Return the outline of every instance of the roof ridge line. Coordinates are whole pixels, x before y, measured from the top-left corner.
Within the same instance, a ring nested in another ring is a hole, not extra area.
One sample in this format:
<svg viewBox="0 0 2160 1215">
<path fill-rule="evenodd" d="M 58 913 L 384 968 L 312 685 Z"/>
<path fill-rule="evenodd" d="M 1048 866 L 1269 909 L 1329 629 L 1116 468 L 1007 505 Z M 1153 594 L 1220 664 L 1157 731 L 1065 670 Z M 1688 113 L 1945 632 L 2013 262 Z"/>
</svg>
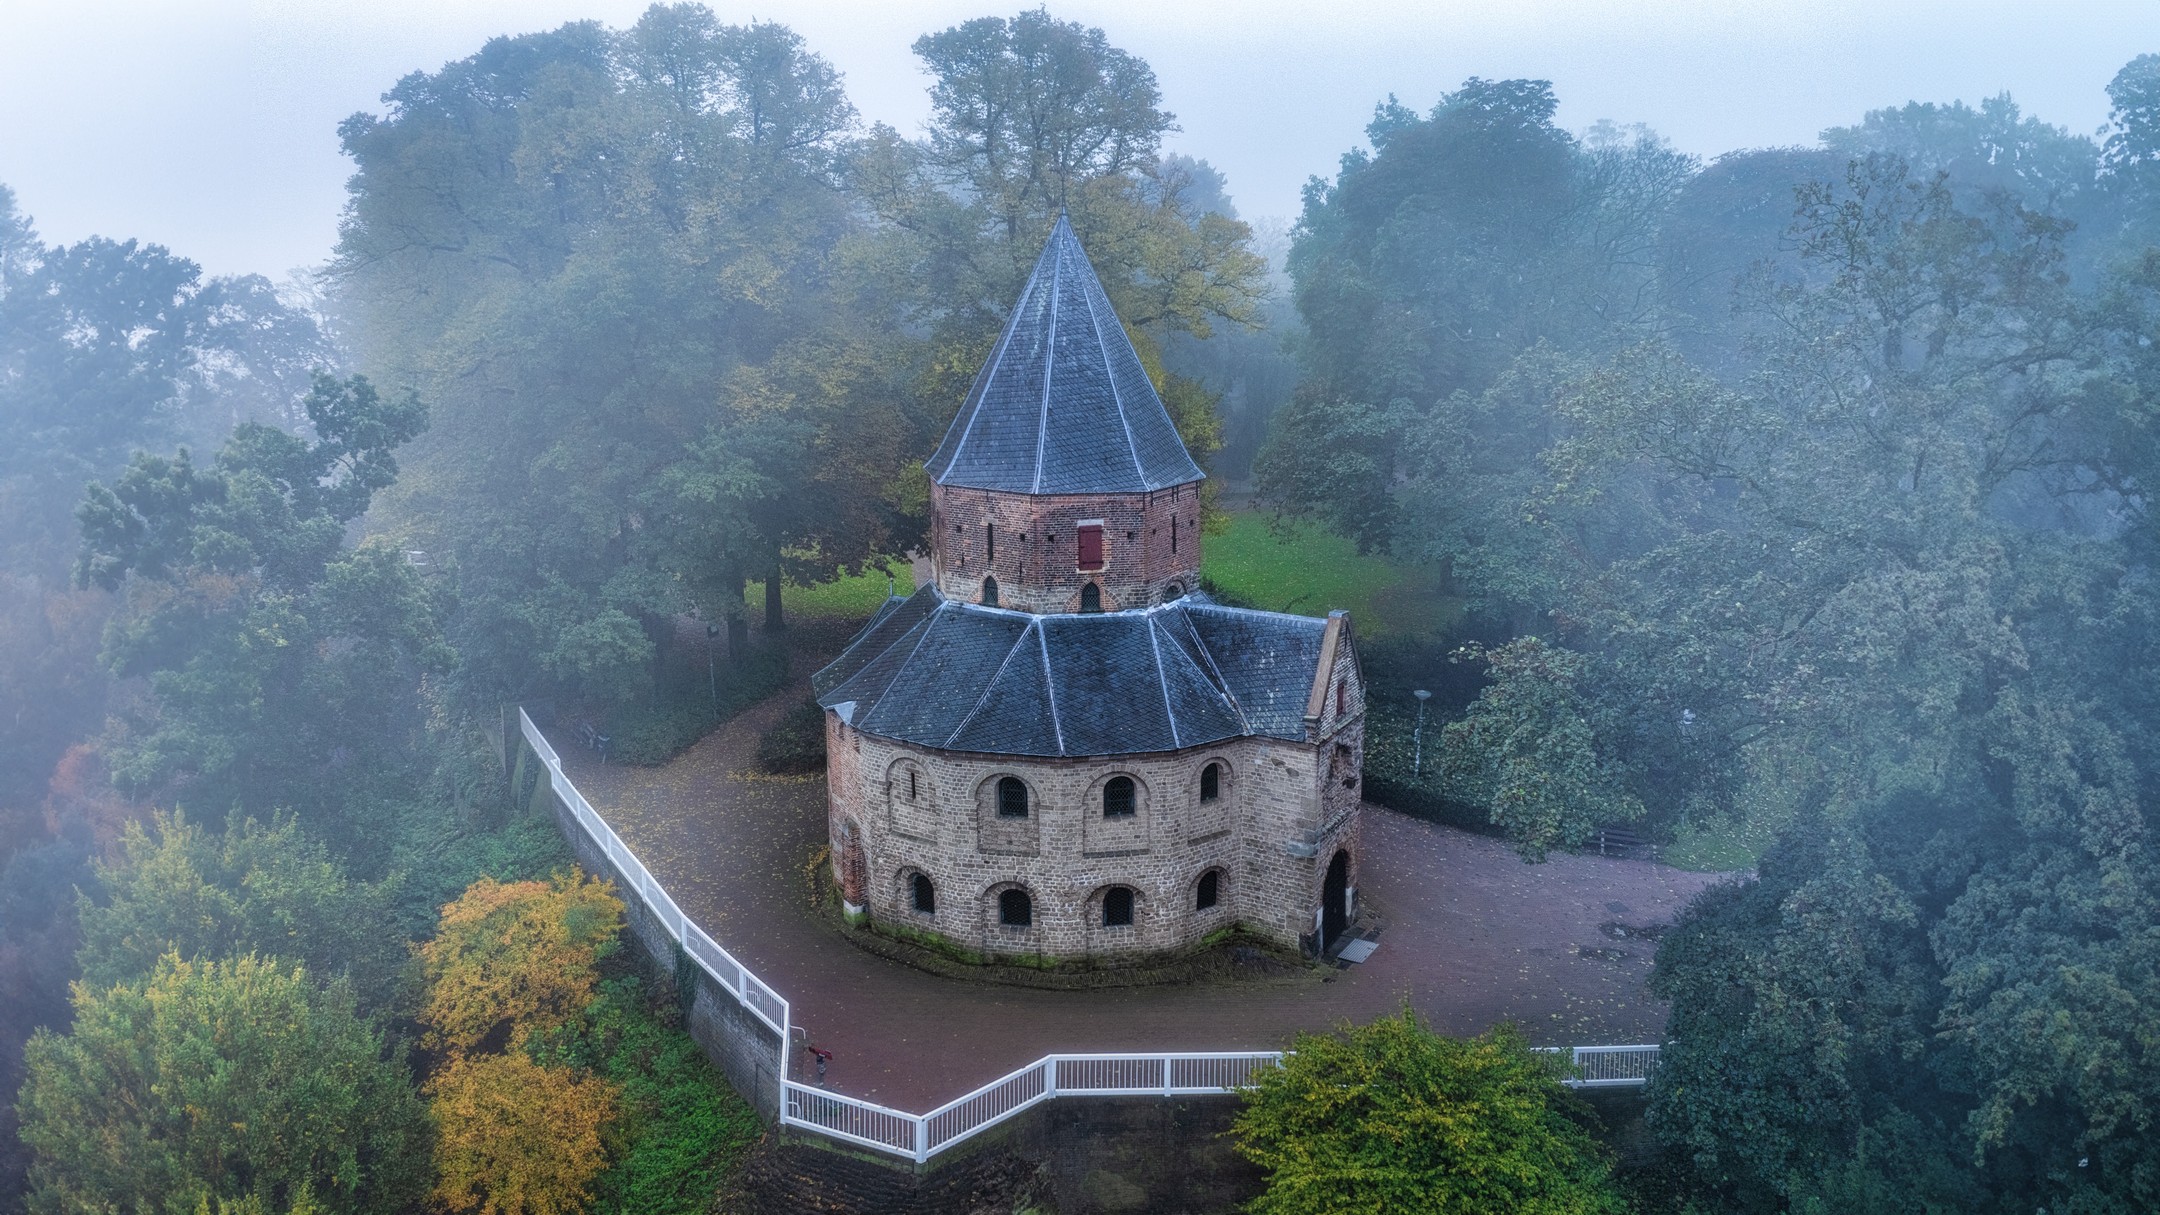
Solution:
<svg viewBox="0 0 2160 1215">
<path fill-rule="evenodd" d="M 1014 655 L 1024 643 L 1027 632 L 1035 627 L 1035 622 L 1031 620 L 1024 628 L 1022 634 L 1010 649 L 989 681 L 985 683 L 984 690 L 976 703 L 946 738 L 946 747 L 950 749 L 961 734 L 979 714 L 1000 682 Z"/>
<path fill-rule="evenodd" d="M 1064 755 L 1066 751 L 1058 709 L 1054 677 L 1047 647 L 1047 628 L 1041 627 L 1042 617 L 1029 626 L 1036 629 L 1045 678 L 1045 691 L 1051 715 L 1059 755 Z"/>
<path fill-rule="evenodd" d="M 1058 289 L 1064 261 L 1064 250 L 1055 228 L 1051 237 L 1052 259 L 1052 281 L 1049 287 L 1049 324 L 1045 345 L 1044 381 L 1037 433 L 1037 445 L 1032 492 L 1041 493 L 1048 428 L 1048 422 L 1057 358 L 1055 343 L 1058 320 Z"/>
<path fill-rule="evenodd" d="M 892 677 L 887 684 L 888 688 L 902 677 L 926 641 L 929 633 L 934 629 L 939 612 L 943 606 L 942 601 L 939 608 L 935 608 L 919 623 L 922 630 L 914 645 L 895 668 Z"/>
<path fill-rule="evenodd" d="M 1183 745 L 1177 723 L 1175 710 L 1167 684 L 1167 676 L 1154 615 L 1150 614 L 1144 617 L 1147 623 L 1158 676 L 1158 688 L 1164 700 L 1167 722 L 1170 730 L 1173 749 L 1182 749 Z"/>
<path fill-rule="evenodd" d="M 1110 387 L 1117 414 L 1128 445 L 1128 453 L 1132 461 L 1135 475 L 1143 485 L 1154 485 L 1137 453 L 1137 442 L 1118 387 L 1116 370 L 1112 365 L 1111 353 L 1102 332 L 1098 315 L 1094 307 L 1093 292 L 1086 290 L 1084 283 L 1082 293 L 1098 345 L 1098 353 L 1102 355 L 1106 380 Z M 1144 364 L 1141 371 L 1145 377 Z"/>
<path fill-rule="evenodd" d="M 1206 660 L 1218 691 L 1236 714 L 1241 727 L 1246 734 L 1253 734 L 1253 728 L 1249 717 L 1222 672 L 1211 649 L 1195 628 L 1189 615 L 1181 611 L 1181 615 L 1193 640 L 1194 646 Z"/>
</svg>

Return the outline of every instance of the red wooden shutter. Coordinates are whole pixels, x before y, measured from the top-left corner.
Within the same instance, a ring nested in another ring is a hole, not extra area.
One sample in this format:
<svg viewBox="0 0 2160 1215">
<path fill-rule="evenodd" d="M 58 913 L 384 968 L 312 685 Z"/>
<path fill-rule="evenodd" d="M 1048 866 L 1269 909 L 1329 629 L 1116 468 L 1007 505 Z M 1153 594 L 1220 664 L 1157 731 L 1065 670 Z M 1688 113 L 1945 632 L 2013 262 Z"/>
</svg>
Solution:
<svg viewBox="0 0 2160 1215">
<path fill-rule="evenodd" d="M 1103 528 L 1099 525 L 1085 525 L 1078 530 L 1078 551 L 1077 568 L 1084 570 L 1100 570 L 1104 565 Z"/>
</svg>

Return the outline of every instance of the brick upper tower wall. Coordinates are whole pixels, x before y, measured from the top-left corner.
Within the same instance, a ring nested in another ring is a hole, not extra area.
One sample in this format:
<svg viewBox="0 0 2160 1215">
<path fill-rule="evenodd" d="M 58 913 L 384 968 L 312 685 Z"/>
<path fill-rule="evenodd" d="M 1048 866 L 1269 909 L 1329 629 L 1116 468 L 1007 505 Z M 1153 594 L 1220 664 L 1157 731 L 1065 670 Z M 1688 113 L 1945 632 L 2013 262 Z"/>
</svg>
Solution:
<svg viewBox="0 0 2160 1215">
<path fill-rule="evenodd" d="M 998 606 L 1037 613 L 1079 612 L 1084 586 L 1097 584 L 1104 612 L 1147 606 L 1196 589 L 1200 559 L 1200 503 L 1198 481 L 1145 493 L 1106 495 L 1035 495 L 933 484 L 933 569 L 940 595 L 961 602 L 984 602 L 985 578 L 995 577 Z M 1081 524 L 1099 520 L 1103 529 L 1102 569 L 1085 571 L 1078 567 L 1078 535 Z"/>
</svg>

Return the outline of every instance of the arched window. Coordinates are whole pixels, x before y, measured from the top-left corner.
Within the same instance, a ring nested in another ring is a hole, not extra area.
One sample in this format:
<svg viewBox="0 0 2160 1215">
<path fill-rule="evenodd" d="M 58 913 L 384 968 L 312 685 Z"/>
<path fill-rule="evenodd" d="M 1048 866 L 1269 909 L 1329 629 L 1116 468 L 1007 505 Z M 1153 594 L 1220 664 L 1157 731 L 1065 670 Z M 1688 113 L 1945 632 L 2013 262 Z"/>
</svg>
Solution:
<svg viewBox="0 0 2160 1215">
<path fill-rule="evenodd" d="M 1209 763 L 1203 770 L 1200 781 L 1200 801 L 1207 802 L 1217 800 L 1220 796 L 1220 781 L 1222 765 L 1218 763 Z"/>
<path fill-rule="evenodd" d="M 1206 910 L 1216 906 L 1219 899 L 1219 871 L 1211 870 L 1202 875 L 1197 883 L 1195 905 L 1196 910 Z"/>
<path fill-rule="evenodd" d="M 1136 785 L 1130 777 L 1116 776 L 1105 783 L 1102 797 L 1104 818 L 1126 818 L 1136 815 Z"/>
<path fill-rule="evenodd" d="M 1133 922 L 1134 910 L 1134 893 L 1131 888 L 1116 885 L 1105 892 L 1103 903 L 1103 924 L 1107 927 L 1131 926 Z"/>
<path fill-rule="evenodd" d="M 1182 587 L 1179 583 L 1173 582 L 1165 586 L 1163 593 L 1163 599 L 1165 603 L 1171 602 L 1183 596 L 1184 592 Z"/>
<path fill-rule="evenodd" d="M 1029 802 L 1028 789 L 1024 782 L 1014 777 L 1003 777 L 997 783 L 997 814 L 1003 818 L 1026 818 L 1029 814 Z"/>
<path fill-rule="evenodd" d="M 935 886 L 925 874 L 917 873 L 911 879 L 912 906 L 915 911 L 927 915 L 935 915 Z"/>
<path fill-rule="evenodd" d="M 993 607 L 999 606 L 998 584 L 994 577 L 987 577 L 983 580 L 981 601 L 984 606 Z"/>
<path fill-rule="evenodd" d="M 1102 611 L 1101 591 L 1097 584 L 1090 582 L 1082 588 L 1080 599 L 1080 610 L 1085 613 L 1098 613 Z"/>
<path fill-rule="evenodd" d="M 1002 925 L 1017 927 L 1029 927 L 1032 922 L 1032 908 L 1030 896 L 1022 889 L 1007 889 L 999 894 L 999 920 Z"/>
</svg>

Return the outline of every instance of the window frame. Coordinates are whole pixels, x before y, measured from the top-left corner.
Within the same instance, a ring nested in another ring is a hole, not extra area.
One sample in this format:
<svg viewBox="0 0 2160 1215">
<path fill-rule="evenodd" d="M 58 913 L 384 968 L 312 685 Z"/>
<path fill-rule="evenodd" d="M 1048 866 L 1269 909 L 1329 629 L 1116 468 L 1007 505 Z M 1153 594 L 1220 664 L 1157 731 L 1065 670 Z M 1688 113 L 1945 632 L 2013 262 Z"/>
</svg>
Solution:
<svg viewBox="0 0 2160 1215">
<path fill-rule="evenodd" d="M 936 891 L 934 881 L 918 870 L 910 876 L 910 907 L 915 913 L 934 917 L 936 913 Z"/>
<path fill-rule="evenodd" d="M 1103 928 L 1129 928 L 1135 926 L 1137 917 L 1137 894 L 1131 886 L 1113 885 L 1105 889 L 1101 902 L 1101 919 Z M 1123 918 L 1113 918 L 1113 902 L 1122 905 Z"/>
<path fill-rule="evenodd" d="M 1031 793 L 1025 781 L 1015 776 L 1000 776 L 994 786 L 995 810 L 997 818 L 1012 820 L 1024 820 L 1031 817 Z M 1017 798 L 1017 811 L 1010 808 Z"/>
<path fill-rule="evenodd" d="M 1081 520 L 1076 525 L 1075 569 L 1084 572 L 1099 572 L 1107 568 L 1109 540 L 1103 519 Z M 1094 546 L 1094 561 L 1090 565 L 1088 555 L 1091 538 Z"/>
<path fill-rule="evenodd" d="M 1221 869 L 1211 868 L 1202 873 L 1196 883 L 1195 890 L 1195 912 L 1201 912 L 1215 909 L 1220 905 Z"/>
<path fill-rule="evenodd" d="M 1028 929 L 1033 927 L 1032 914 L 1032 897 L 1024 888 L 1012 886 L 998 892 L 998 922 L 1001 927 Z M 1013 918 L 1013 909 L 1017 905 L 1019 918 Z"/>
<path fill-rule="evenodd" d="M 1221 778 L 1224 765 L 1219 761 L 1210 760 L 1202 769 L 1199 785 L 1199 801 L 1204 804 L 1220 800 L 1221 794 Z"/>
<path fill-rule="evenodd" d="M 1101 789 L 1101 816 L 1107 820 L 1121 820 L 1137 818 L 1139 804 L 1139 791 L 1137 781 L 1132 777 L 1120 774 L 1111 777 L 1105 781 Z M 1113 789 L 1120 791 L 1121 795 L 1117 800 L 1122 803 L 1121 808 L 1113 808 Z"/>
</svg>

